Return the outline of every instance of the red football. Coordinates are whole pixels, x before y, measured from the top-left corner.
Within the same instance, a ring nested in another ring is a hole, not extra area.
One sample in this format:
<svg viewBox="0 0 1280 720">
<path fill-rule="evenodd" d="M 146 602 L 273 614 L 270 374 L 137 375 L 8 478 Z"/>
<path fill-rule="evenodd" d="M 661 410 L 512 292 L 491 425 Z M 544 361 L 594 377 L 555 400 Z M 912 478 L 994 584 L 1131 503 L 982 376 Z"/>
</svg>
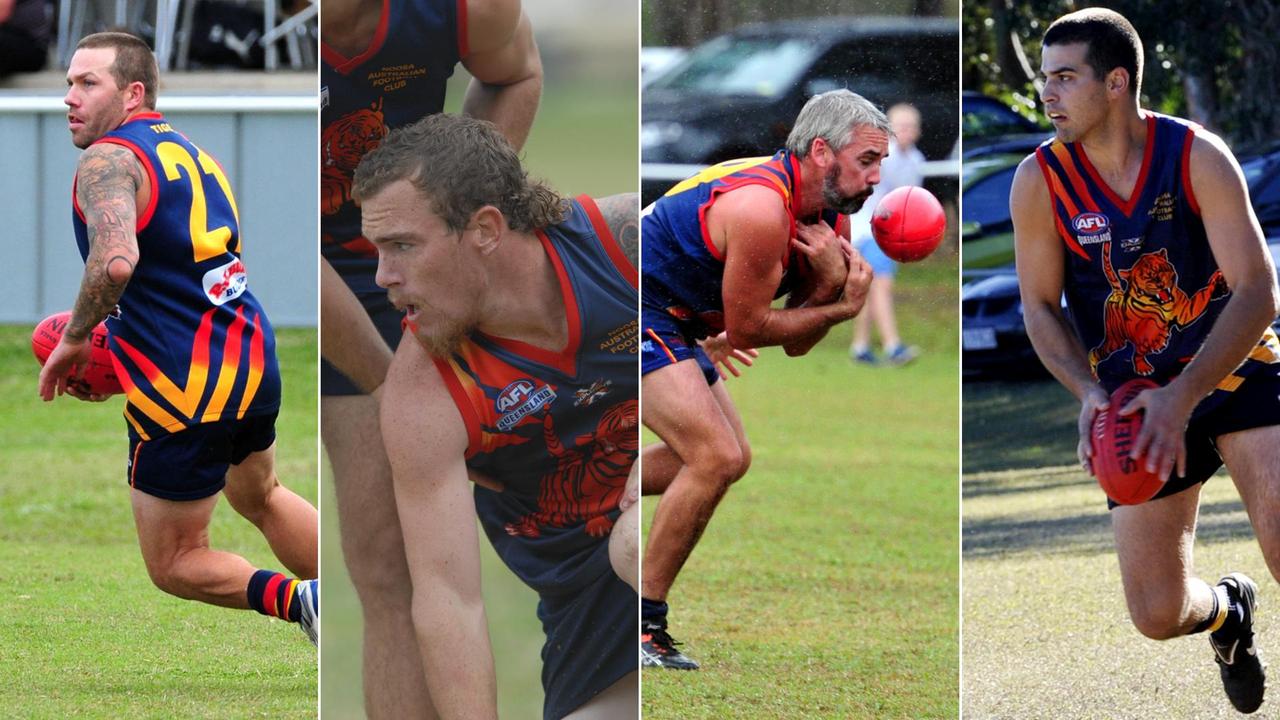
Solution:
<svg viewBox="0 0 1280 720">
<path fill-rule="evenodd" d="M 920 260 L 931 254 L 940 244 L 946 228 L 945 214 L 939 201 L 928 191 L 921 187 L 905 186 L 889 192 L 877 205 L 871 221 L 872 234 L 879 247 L 889 257 L 898 262 L 911 262 Z"/>
<path fill-rule="evenodd" d="M 105 323 L 99 323 L 93 330 L 90 337 L 91 353 L 90 367 L 86 371 L 82 381 L 90 393 L 104 395 L 123 393 L 123 389 L 111 359 L 111 355 L 107 345 L 108 333 Z M 32 336 L 32 350 L 42 367 L 62 336 L 71 316 L 71 311 L 64 311 L 47 317 L 36 326 Z"/>
<path fill-rule="evenodd" d="M 1145 379 L 1134 379 L 1123 384 L 1111 394 L 1108 406 L 1096 414 L 1092 429 L 1093 470 L 1100 486 L 1114 502 L 1124 505 L 1139 504 L 1152 498 L 1163 486 L 1165 478 L 1146 470 L 1145 455 L 1135 460 L 1129 456 L 1140 430 L 1144 413 L 1140 411 L 1126 416 L 1119 415 L 1120 410 L 1143 390 L 1160 387 L 1155 383 Z"/>
</svg>

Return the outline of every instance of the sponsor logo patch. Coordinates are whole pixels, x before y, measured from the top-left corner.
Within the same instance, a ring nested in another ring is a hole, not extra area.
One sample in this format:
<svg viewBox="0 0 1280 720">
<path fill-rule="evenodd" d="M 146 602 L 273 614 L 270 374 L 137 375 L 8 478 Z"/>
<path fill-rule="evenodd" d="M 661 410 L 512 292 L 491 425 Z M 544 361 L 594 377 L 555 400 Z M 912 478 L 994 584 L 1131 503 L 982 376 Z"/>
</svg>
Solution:
<svg viewBox="0 0 1280 720">
<path fill-rule="evenodd" d="M 232 261 L 206 272 L 202 279 L 203 288 L 207 296 L 215 306 L 220 306 L 241 296 L 247 290 L 247 277 L 245 267 L 240 259 L 233 259 Z"/>
</svg>

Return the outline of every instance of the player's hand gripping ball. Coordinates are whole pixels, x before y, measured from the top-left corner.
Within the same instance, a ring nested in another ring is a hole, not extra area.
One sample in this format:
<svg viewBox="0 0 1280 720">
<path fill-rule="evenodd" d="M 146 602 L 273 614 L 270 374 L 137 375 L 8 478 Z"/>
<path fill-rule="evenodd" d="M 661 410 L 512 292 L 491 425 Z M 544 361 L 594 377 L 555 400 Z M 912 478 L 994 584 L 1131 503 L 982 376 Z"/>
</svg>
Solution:
<svg viewBox="0 0 1280 720">
<path fill-rule="evenodd" d="M 1092 429 L 1092 468 L 1097 481 L 1109 498 L 1121 505 L 1139 504 L 1152 498 L 1163 486 L 1165 478 L 1146 469 L 1145 456 L 1134 459 L 1130 458 L 1130 453 L 1139 433 L 1144 414 L 1142 410 L 1122 417 L 1119 412 L 1142 391 L 1160 386 L 1147 379 L 1134 379 L 1123 384 L 1111 394 L 1108 406 L 1096 414 Z"/>
<path fill-rule="evenodd" d="M 920 260 L 931 254 L 940 244 L 945 231 L 946 221 L 942 206 L 932 194 L 923 188 L 914 186 L 904 186 L 889 192 L 877 205 L 871 221 L 871 228 L 874 239 L 885 255 L 898 262 L 912 262 Z"/>
<path fill-rule="evenodd" d="M 113 365 L 107 343 L 108 333 L 105 323 L 99 323 L 93 330 L 90 337 L 91 355 L 91 362 L 81 381 L 88 393 L 100 395 L 122 394 L 123 389 Z M 32 349 L 38 362 L 43 366 L 58 343 L 69 322 L 71 311 L 64 311 L 47 317 L 38 324 L 32 335 Z M 76 367 L 71 374 L 73 377 L 78 370 Z"/>
</svg>

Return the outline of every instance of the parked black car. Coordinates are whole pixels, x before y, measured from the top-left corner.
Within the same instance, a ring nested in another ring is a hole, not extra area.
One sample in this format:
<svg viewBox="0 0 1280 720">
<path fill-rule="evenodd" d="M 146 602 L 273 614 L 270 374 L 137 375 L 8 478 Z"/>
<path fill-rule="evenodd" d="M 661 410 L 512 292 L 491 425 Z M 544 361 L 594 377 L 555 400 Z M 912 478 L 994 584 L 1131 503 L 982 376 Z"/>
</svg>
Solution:
<svg viewBox="0 0 1280 720">
<path fill-rule="evenodd" d="M 1052 135 L 1048 127 L 1025 117 L 996 99 L 973 91 L 967 91 L 962 94 L 962 156 L 966 161 L 984 156 L 1004 154 L 1029 154 L 1041 143 Z"/>
<path fill-rule="evenodd" d="M 749 25 L 698 46 L 676 66 L 644 89 L 642 104 L 641 157 L 646 164 L 708 165 L 735 158 L 768 155 L 782 147 L 798 112 L 812 95 L 846 86 L 885 108 L 899 102 L 911 102 L 921 111 L 923 136 L 918 146 L 929 159 L 945 159 L 956 145 L 959 133 L 955 104 L 959 82 L 956 58 L 959 31 L 953 19 L 909 17 L 840 17 Z M 646 179 L 646 203 L 656 195 Z M 661 193 L 678 179 L 666 181 Z"/>
</svg>

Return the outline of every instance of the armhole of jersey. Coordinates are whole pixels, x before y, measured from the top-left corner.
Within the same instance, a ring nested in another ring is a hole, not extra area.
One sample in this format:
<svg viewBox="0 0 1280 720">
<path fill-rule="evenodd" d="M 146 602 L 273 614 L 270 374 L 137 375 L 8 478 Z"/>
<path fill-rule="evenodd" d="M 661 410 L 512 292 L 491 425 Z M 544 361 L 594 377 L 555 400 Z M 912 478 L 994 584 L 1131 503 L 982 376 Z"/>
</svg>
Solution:
<svg viewBox="0 0 1280 720">
<path fill-rule="evenodd" d="M 1188 128 L 1184 141 L 1181 156 L 1181 175 L 1182 185 L 1190 208 L 1197 216 L 1201 216 L 1201 211 L 1195 196 L 1191 180 L 1190 169 L 1190 156 L 1195 136 L 1194 129 Z"/>
<path fill-rule="evenodd" d="M 457 51 L 460 60 L 467 58 L 470 53 L 468 31 L 467 0 L 457 0 L 456 11 Z"/>
<path fill-rule="evenodd" d="M 581 205 L 602 245 L 615 267 L 625 280 L 634 288 L 638 288 L 638 270 L 624 252 L 614 236 L 593 198 L 586 195 L 582 195 L 576 198 Z"/>
<path fill-rule="evenodd" d="M 770 189 L 779 195 L 785 206 L 787 202 L 787 198 L 783 190 L 776 185 L 763 178 L 748 178 L 729 187 L 712 188 L 707 201 L 698 208 L 698 218 L 703 240 L 707 250 L 713 258 L 719 262 L 724 263 L 723 254 L 717 249 L 712 241 L 706 219 L 706 214 L 716 200 L 723 193 L 750 185 L 760 185 Z M 790 217 L 790 232 L 793 237 L 795 232 L 795 218 Z"/>
<path fill-rule="evenodd" d="M 138 215 L 135 232 L 140 233 L 147 227 L 157 206 L 160 187 L 155 169 L 149 158 L 139 146 L 132 142 L 121 138 L 107 136 L 94 143 L 107 143 L 119 145 L 128 149 L 136 156 L 146 172 L 150 183 L 149 201 L 145 209 Z M 78 200 L 76 209 L 79 211 Z M 81 211 L 81 219 L 83 215 Z"/>
<path fill-rule="evenodd" d="M 469 458 L 473 456 L 480 446 L 481 431 L 479 419 L 450 362 L 433 356 L 431 358 L 464 422 L 467 434 L 468 442 L 465 457 Z"/>
<path fill-rule="evenodd" d="M 1049 209 L 1060 239 L 1069 250 L 1086 261 L 1090 259 L 1088 255 L 1078 243 L 1071 237 L 1063 223 L 1061 218 L 1057 211 L 1057 193 L 1053 190 L 1055 177 L 1052 169 L 1048 165 L 1042 146 L 1035 151 L 1035 156 L 1045 182 L 1050 201 Z"/>
</svg>

